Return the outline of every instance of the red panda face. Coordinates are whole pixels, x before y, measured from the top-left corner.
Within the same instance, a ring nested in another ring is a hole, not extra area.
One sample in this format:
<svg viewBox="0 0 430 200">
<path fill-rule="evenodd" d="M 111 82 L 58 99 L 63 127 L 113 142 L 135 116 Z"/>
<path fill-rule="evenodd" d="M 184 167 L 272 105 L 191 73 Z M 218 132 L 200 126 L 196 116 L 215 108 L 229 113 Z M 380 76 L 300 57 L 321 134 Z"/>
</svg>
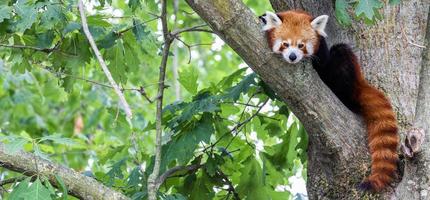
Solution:
<svg viewBox="0 0 430 200">
<path fill-rule="evenodd" d="M 288 11 L 275 14 L 267 11 L 266 14 L 260 17 L 261 21 L 264 23 L 263 30 L 267 32 L 269 45 L 273 52 L 281 54 L 286 61 L 290 63 L 296 63 L 307 57 L 312 56 L 318 50 L 320 36 L 326 37 L 327 35 L 324 31 L 328 18 L 327 14 L 320 16 L 314 19 L 307 13 L 300 11 Z"/>
</svg>

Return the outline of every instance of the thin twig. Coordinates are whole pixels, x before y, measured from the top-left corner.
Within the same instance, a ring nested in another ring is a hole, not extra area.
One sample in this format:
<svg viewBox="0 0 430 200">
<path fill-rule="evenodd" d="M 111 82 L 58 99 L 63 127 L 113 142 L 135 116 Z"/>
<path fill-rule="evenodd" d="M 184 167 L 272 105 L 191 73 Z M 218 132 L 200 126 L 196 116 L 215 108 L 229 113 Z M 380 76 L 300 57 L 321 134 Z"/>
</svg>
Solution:
<svg viewBox="0 0 430 200">
<path fill-rule="evenodd" d="M 61 43 L 61 41 L 60 41 L 53 46 L 55 47 L 49 48 L 41 48 L 32 46 L 20 45 L 12 45 L 4 44 L 0 44 L 0 47 L 12 48 L 23 49 L 28 49 L 37 51 L 41 51 L 46 53 L 50 53 L 57 50 L 59 47 Z"/>
<path fill-rule="evenodd" d="M 402 25 L 401 25 L 400 29 L 401 28 L 402 35 L 406 40 L 408 43 L 412 45 L 420 48 L 424 48 L 425 50 L 426 46 L 418 44 L 417 44 L 407 37 L 407 36 Z"/>
<path fill-rule="evenodd" d="M 191 55 L 192 57 L 191 52 L 191 48 L 193 47 L 207 45 L 211 45 L 213 44 L 206 43 L 198 44 L 190 45 L 188 44 L 184 41 L 178 37 L 175 37 L 175 39 L 176 39 L 181 42 L 181 43 L 187 47 L 189 55 L 188 64 L 190 64 L 192 58 Z"/>
<path fill-rule="evenodd" d="M 155 18 L 150 19 L 134 25 L 123 30 L 115 33 L 118 35 L 121 35 L 131 30 L 135 27 L 140 25 L 148 23 L 155 20 L 159 19 L 159 17 L 155 17 Z"/>
<path fill-rule="evenodd" d="M 228 192 L 232 194 L 233 194 L 233 198 L 236 200 L 240 200 L 239 194 L 238 193 L 235 189 L 232 183 L 229 179 L 228 176 L 224 174 L 221 170 L 217 170 L 218 177 L 221 177 L 227 185 L 228 187 Z"/>
<path fill-rule="evenodd" d="M 167 178 L 171 177 L 171 175 L 172 175 L 179 171 L 187 171 L 187 173 L 189 173 L 195 171 L 200 168 L 204 166 L 203 165 L 197 164 L 192 164 L 194 165 L 182 166 L 177 166 L 170 169 L 166 171 L 166 172 L 159 176 L 159 177 L 157 180 L 157 186 L 158 188 L 164 183 Z"/>
<path fill-rule="evenodd" d="M 27 178 L 26 176 L 21 176 L 19 177 L 15 177 L 3 180 L 0 181 L 0 186 L 2 186 L 13 183 L 22 181 L 23 180 Z"/>
<path fill-rule="evenodd" d="M 251 116 L 242 122 L 238 123 L 237 124 L 234 128 L 229 131 L 225 133 L 216 141 L 212 144 L 209 146 L 204 148 L 203 151 L 207 151 L 210 147 L 212 149 L 217 144 L 221 141 L 224 137 L 233 132 L 236 132 L 235 136 L 237 136 L 237 133 L 241 131 L 243 129 L 241 128 L 254 118 L 256 117 L 267 102 L 269 100 L 267 100 L 262 104 L 264 105 L 260 106 L 258 110 Z"/>
<path fill-rule="evenodd" d="M 233 104 L 234 105 L 235 104 L 242 105 L 250 107 L 259 108 L 259 106 L 250 104 L 249 103 L 235 102 L 221 102 L 224 104 Z"/>
<path fill-rule="evenodd" d="M 80 80 L 88 82 L 92 84 L 97 85 L 108 88 L 113 89 L 114 89 L 114 87 L 110 85 L 92 80 L 69 74 L 63 72 L 59 72 L 53 71 L 51 69 L 43 67 L 40 67 L 43 69 L 55 75 L 56 77 L 61 78 L 61 76 L 65 76 L 78 80 Z M 121 91 L 136 91 L 140 93 L 149 103 L 153 103 L 153 99 L 152 101 L 146 92 L 145 89 L 145 88 L 151 86 L 158 84 L 159 83 L 155 83 L 153 84 L 149 84 L 145 86 L 141 86 L 138 88 L 121 88 Z"/>
<path fill-rule="evenodd" d="M 167 9 L 166 0 L 161 0 L 161 13 L 160 17 L 162 25 L 163 36 L 164 42 L 162 54 L 162 58 L 160 66 L 159 80 L 159 84 L 157 96 L 156 115 L 156 140 L 155 147 L 156 145 L 155 156 L 155 160 L 154 167 L 152 172 L 148 178 L 147 184 L 148 190 L 148 200 L 157 200 L 157 193 L 159 186 L 157 183 L 161 163 L 162 129 L 162 116 L 163 96 L 165 87 L 164 83 L 166 70 L 167 62 L 169 55 L 169 51 L 173 40 L 170 33 L 168 29 L 167 20 Z"/>
<path fill-rule="evenodd" d="M 177 30 L 172 32 L 172 35 L 175 36 L 182 34 L 180 33 L 191 32 L 202 32 L 215 33 L 211 30 L 207 29 L 202 29 L 202 27 L 206 27 L 208 25 L 206 24 L 201 24 L 203 25 L 198 25 L 193 27 L 181 29 Z"/>
<path fill-rule="evenodd" d="M 118 96 L 122 106 L 126 114 L 127 119 L 130 120 L 132 117 L 132 111 L 123 94 L 119 87 L 113 78 L 95 42 L 89 30 L 82 0 L 78 0 L 78 7 L 80 12 L 83 30 L 95 54 L 99 62 L 101 67 L 110 83 L 110 84 L 114 89 Z"/>
<path fill-rule="evenodd" d="M 258 116 L 258 115 L 262 109 L 267 103 L 269 101 L 269 97 L 267 100 L 263 102 L 263 103 L 259 108 L 252 116 L 245 120 L 246 121 L 241 122 L 241 124 L 245 124 L 252 120 L 254 117 Z M 239 129 L 237 132 L 236 130 L 236 133 L 230 141 L 226 146 L 225 148 L 227 149 L 231 144 L 235 138 L 236 138 L 240 131 Z"/>
</svg>

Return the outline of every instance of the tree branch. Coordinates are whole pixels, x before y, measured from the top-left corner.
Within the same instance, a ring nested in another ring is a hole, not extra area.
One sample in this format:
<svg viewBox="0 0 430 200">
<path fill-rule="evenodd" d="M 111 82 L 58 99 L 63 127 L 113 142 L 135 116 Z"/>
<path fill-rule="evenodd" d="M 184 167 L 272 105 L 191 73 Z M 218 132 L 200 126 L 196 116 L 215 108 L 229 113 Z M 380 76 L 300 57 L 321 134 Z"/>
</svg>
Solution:
<svg viewBox="0 0 430 200">
<path fill-rule="evenodd" d="M 243 59 L 287 104 L 304 125 L 309 135 L 309 173 L 321 174 L 319 181 L 309 177 L 308 188 L 317 190 L 323 186 L 334 192 L 333 197 L 357 192 L 356 187 L 341 183 L 337 180 L 346 180 L 350 183 L 359 184 L 367 170 L 363 165 L 368 162 L 368 154 L 362 152 L 368 152 L 366 138 L 364 132 L 364 125 L 361 119 L 346 108 L 334 95 L 320 79 L 309 62 L 294 65 L 288 64 L 279 56 L 272 53 L 261 30 L 257 17 L 239 0 L 186 0 L 189 5 L 201 16 L 222 39 L 240 55 Z M 351 171 L 355 171 L 357 176 L 351 176 Z"/>
<path fill-rule="evenodd" d="M 0 47 L 10 48 L 23 49 L 28 49 L 37 51 L 41 51 L 46 53 L 50 53 L 57 50 L 59 47 L 61 43 L 61 41 L 58 42 L 58 43 L 53 46 L 55 47 L 49 48 L 41 48 L 32 46 L 18 45 L 12 45 L 4 44 L 0 44 Z"/>
<path fill-rule="evenodd" d="M 126 100 L 122 92 L 117 84 L 113 78 L 101 54 L 89 30 L 86 17 L 85 15 L 84 6 L 82 2 L 82 0 L 79 0 L 78 5 L 79 10 L 81 17 L 82 24 L 83 30 L 99 62 L 102 69 L 110 83 L 110 84 L 114 89 L 119 98 L 119 100 L 126 114 L 127 119 L 130 120 L 132 117 L 132 112 L 129 105 Z"/>
<path fill-rule="evenodd" d="M 203 165 L 197 164 L 192 164 L 194 165 L 182 166 L 177 166 L 172 168 L 168 170 L 158 177 L 156 184 L 158 189 L 165 181 L 169 177 L 177 172 L 182 171 L 188 171 L 186 172 L 194 171 L 202 167 L 203 167 Z"/>
<path fill-rule="evenodd" d="M 204 27 L 209 26 L 206 24 L 201 24 L 203 25 L 198 25 L 193 27 L 187 28 L 182 29 L 174 31 L 172 33 L 173 36 L 177 36 L 183 33 L 188 32 L 200 32 L 215 33 L 212 30 L 204 29 L 201 28 Z"/>
<path fill-rule="evenodd" d="M 13 183 L 21 181 L 25 179 L 27 177 L 25 176 L 19 176 L 21 177 L 16 177 L 7 179 L 0 181 L 0 186 L 2 186 Z"/>
<path fill-rule="evenodd" d="M 58 188 L 60 187 L 56 180 L 55 175 L 61 177 L 71 195 L 83 199 L 125 200 L 129 198 L 120 193 L 105 186 L 90 177 L 85 176 L 70 169 L 40 158 L 33 154 L 21 151 L 14 154 L 9 153 L 5 150 L 4 145 L 0 142 L 0 166 L 7 169 L 24 174 L 24 175 L 29 176 L 40 175 L 48 178 L 52 185 L 56 186 Z M 37 162 L 37 166 L 33 163 Z"/>
<path fill-rule="evenodd" d="M 165 87 L 164 83 L 167 63 L 168 60 L 170 47 L 174 38 L 171 37 L 171 34 L 168 29 L 167 20 L 167 5 L 166 0 L 161 0 L 161 10 L 162 8 L 160 19 L 161 19 L 162 27 L 164 42 L 162 54 L 162 58 L 160 66 L 159 80 L 159 84 L 157 96 L 156 109 L 156 139 L 155 160 L 154 167 L 152 172 L 148 178 L 148 200 L 157 200 L 157 193 L 160 184 L 157 184 L 158 175 L 159 175 L 161 161 L 162 133 L 163 129 L 162 124 L 162 118 L 163 96 Z"/>
<path fill-rule="evenodd" d="M 234 200 L 240 200 L 239 194 L 237 192 L 234 187 L 233 183 L 229 180 L 228 176 L 224 174 L 221 170 L 217 170 L 217 175 L 222 178 L 227 185 L 228 186 L 228 190 L 229 194 L 232 193 L 233 195 Z"/>
<path fill-rule="evenodd" d="M 430 149 L 428 148 L 430 145 L 430 47 L 430 13 L 427 20 L 427 29 L 425 41 L 426 43 L 424 46 L 428 47 L 423 52 L 423 57 L 420 74 L 419 88 L 414 123 L 412 128 L 419 128 L 424 130 L 424 141 L 421 145 L 421 152 L 418 153 L 413 160 L 407 160 L 405 166 L 405 173 L 402 180 L 396 190 L 395 196 L 401 199 L 415 199 L 420 196 L 424 198 L 423 194 L 430 192 L 429 188 L 430 174 L 428 173 L 430 170 Z M 417 189 L 410 190 L 411 185 Z"/>
</svg>

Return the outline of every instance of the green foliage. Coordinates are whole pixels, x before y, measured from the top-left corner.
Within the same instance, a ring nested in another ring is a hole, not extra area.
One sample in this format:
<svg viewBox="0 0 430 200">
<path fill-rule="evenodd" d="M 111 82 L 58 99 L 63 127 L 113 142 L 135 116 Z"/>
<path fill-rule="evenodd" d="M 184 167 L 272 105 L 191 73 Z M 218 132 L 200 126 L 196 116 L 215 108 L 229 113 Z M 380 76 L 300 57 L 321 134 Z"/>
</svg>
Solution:
<svg viewBox="0 0 430 200">
<path fill-rule="evenodd" d="M 355 17 L 362 20 L 367 24 L 372 24 L 378 20 L 383 19 L 379 12 L 379 10 L 384 6 L 389 6 L 378 0 L 362 0 L 354 1 L 340 0 L 336 0 L 335 5 L 335 12 L 338 22 L 342 25 L 348 26 L 351 25 L 351 21 L 350 13 L 353 12 Z M 388 5 L 396 5 L 400 3 L 400 0 L 390 0 Z"/>
<path fill-rule="evenodd" d="M 183 70 L 180 74 L 179 72 L 179 80 L 178 80 L 187 91 L 194 95 L 195 94 L 197 93 L 198 85 L 197 81 L 198 79 L 198 75 L 197 71 L 193 68 L 191 66 L 191 68 Z"/>
<path fill-rule="evenodd" d="M 337 19 L 338 20 L 340 24 L 349 26 L 350 24 L 351 26 L 351 19 L 349 14 L 348 13 L 349 5 L 346 0 L 336 0 L 335 5 L 335 12 Z"/>
<path fill-rule="evenodd" d="M 355 15 L 360 18 L 365 20 L 366 23 L 371 23 L 380 15 L 377 9 L 382 8 L 383 4 L 378 0 L 360 0 L 356 6 L 355 11 Z"/>
<path fill-rule="evenodd" d="M 55 195 L 55 191 L 48 189 L 51 188 L 53 187 L 49 184 L 49 182 L 45 183 L 46 185 L 42 184 L 42 183 L 39 178 L 36 178 L 36 180 L 30 184 L 30 178 L 27 178 L 16 186 L 10 195 L 8 199 L 13 200 L 48 200 L 53 199 L 50 195 Z"/>
<path fill-rule="evenodd" d="M 152 14 L 160 14 L 159 1 L 153 0 L 138 1 L 100 0 L 88 10 L 88 25 L 115 80 L 121 87 L 133 111 L 132 127 L 127 121 L 115 93 L 109 85 L 82 31 L 80 19 L 74 0 L 22 0 L 14 1 L 0 1 L 0 111 L 0 139 L 8 152 L 17 154 L 21 151 L 31 152 L 38 156 L 74 169 L 134 199 L 146 199 L 146 181 L 154 166 L 155 132 L 155 104 L 146 100 L 156 98 L 162 44 L 158 18 Z M 180 35 L 180 39 L 190 47 L 177 40 L 173 43 L 168 64 L 163 112 L 163 137 L 161 174 L 176 166 L 199 166 L 193 170 L 181 170 L 172 174 L 160 188 L 159 198 L 167 200 L 202 199 L 232 199 L 234 190 L 241 199 L 292 199 L 294 194 L 283 188 L 296 184 L 288 181 L 289 177 L 295 176 L 298 168 L 306 168 L 307 135 L 303 127 L 283 103 L 278 100 L 275 93 L 256 76 L 236 54 L 215 35 L 204 32 L 188 32 Z M 51 184 L 44 176 L 34 176 L 3 187 L 11 193 L 4 194 L 7 199 L 74 199 L 61 177 L 56 176 Z M 199 25 L 203 22 L 184 1 L 180 1 L 175 23 L 173 19 L 173 6 L 168 5 L 169 29 L 181 29 Z M 262 13 L 271 7 L 266 1 L 243 1 L 256 12 Z M 176 78 L 170 67 L 174 64 L 172 57 L 176 57 L 180 76 Z M 17 174 L 3 169 L 4 178 L 16 178 Z M 174 89 L 177 80 L 182 93 L 177 97 Z"/>
</svg>

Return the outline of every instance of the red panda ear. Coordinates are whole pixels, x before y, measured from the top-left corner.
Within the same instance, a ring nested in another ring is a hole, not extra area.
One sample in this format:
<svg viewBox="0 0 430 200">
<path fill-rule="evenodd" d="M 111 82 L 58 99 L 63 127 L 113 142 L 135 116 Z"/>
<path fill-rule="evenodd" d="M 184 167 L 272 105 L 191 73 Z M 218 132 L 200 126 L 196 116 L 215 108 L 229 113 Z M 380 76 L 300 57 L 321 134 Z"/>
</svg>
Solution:
<svg viewBox="0 0 430 200">
<path fill-rule="evenodd" d="M 322 15 L 317 17 L 311 22 L 311 24 L 312 28 L 320 35 L 324 37 L 327 37 L 327 33 L 326 35 L 324 28 L 325 29 L 328 19 L 328 15 Z"/>
<path fill-rule="evenodd" d="M 275 28 L 281 25 L 282 23 L 282 21 L 278 15 L 269 11 L 266 11 L 266 14 L 265 14 L 259 17 L 264 24 L 262 28 L 265 31 L 269 30 L 273 28 Z"/>
</svg>

